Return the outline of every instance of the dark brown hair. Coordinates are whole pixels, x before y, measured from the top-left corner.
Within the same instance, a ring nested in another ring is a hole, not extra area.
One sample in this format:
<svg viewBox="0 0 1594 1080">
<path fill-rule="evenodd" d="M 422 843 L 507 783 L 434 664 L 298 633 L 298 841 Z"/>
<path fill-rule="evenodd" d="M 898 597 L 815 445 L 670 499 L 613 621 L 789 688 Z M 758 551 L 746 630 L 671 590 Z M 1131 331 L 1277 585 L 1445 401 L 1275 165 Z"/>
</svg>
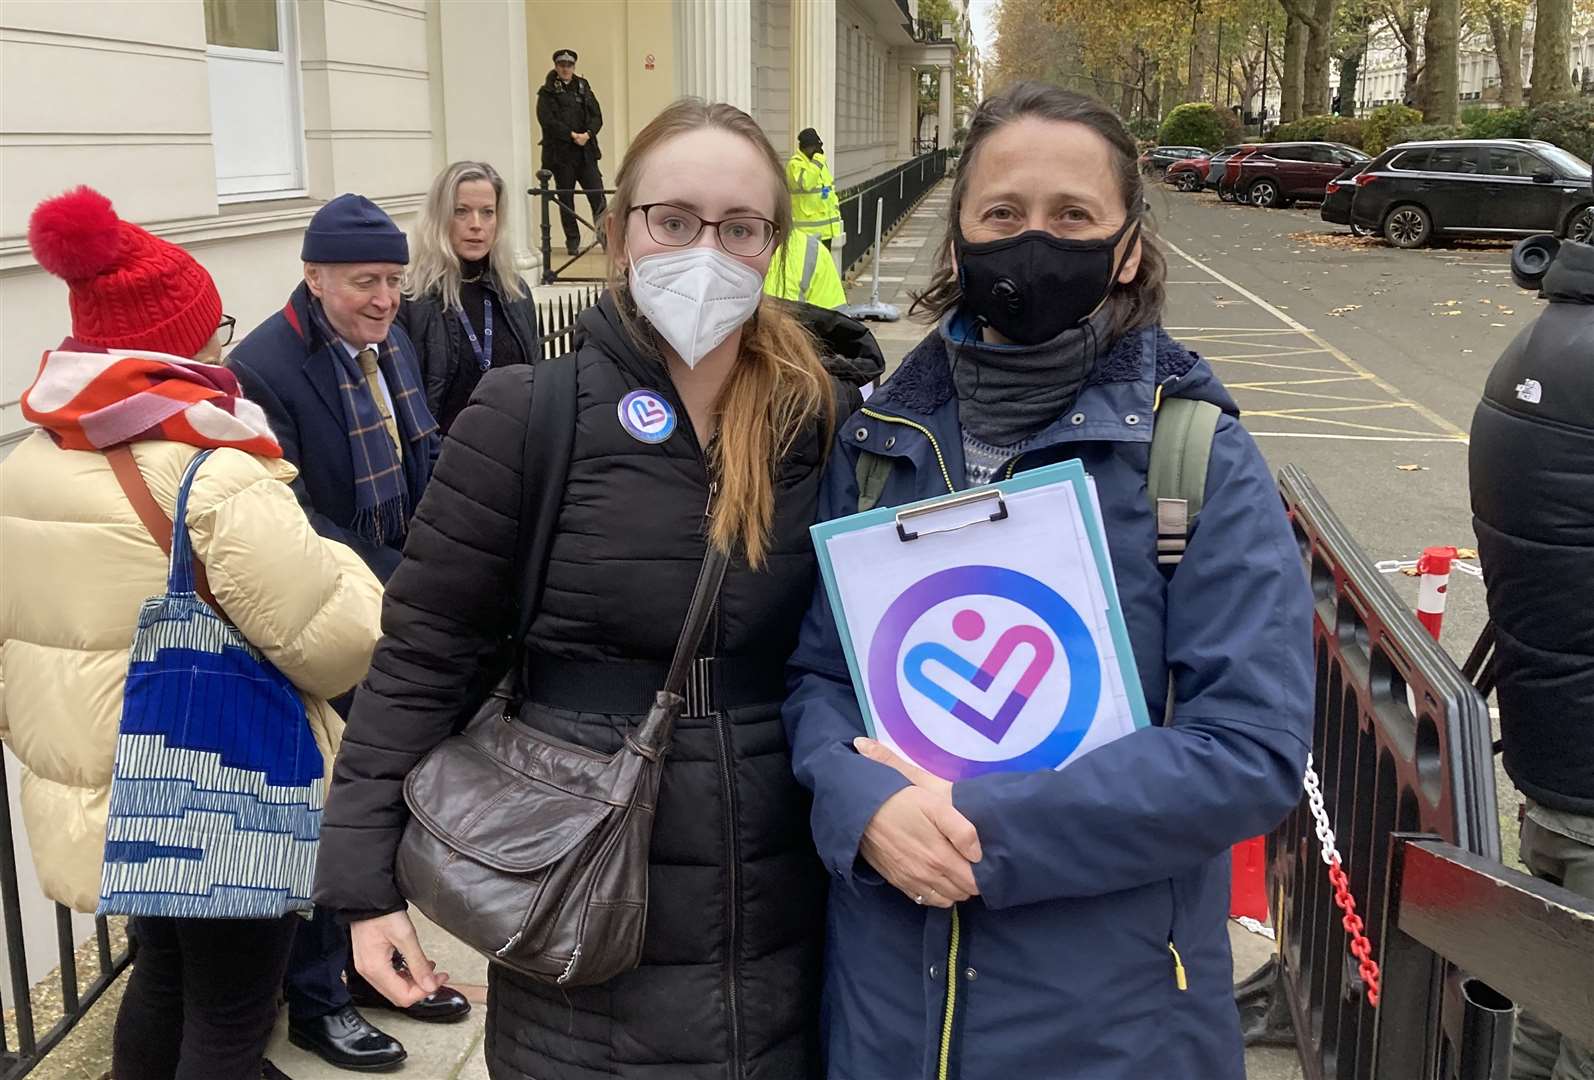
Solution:
<svg viewBox="0 0 1594 1080">
<path fill-rule="evenodd" d="M 1139 169 L 1136 143 L 1113 110 L 1092 97 L 1039 82 L 1020 82 L 981 102 L 971 120 L 950 195 L 947 234 L 937 254 L 930 285 L 915 296 L 911 312 L 935 323 L 960 304 L 962 295 L 952 256 L 952 247 L 974 166 L 984 141 L 1007 124 L 1027 117 L 1084 125 L 1104 138 L 1113 151 L 1114 166 L 1125 209 L 1131 213 L 1144 206 L 1145 188 Z M 1147 210 L 1141 210 L 1141 255 L 1136 277 L 1128 284 L 1115 283 L 1106 302 L 1109 341 L 1161 320 L 1165 301 L 1166 260 L 1157 242 L 1154 223 Z"/>
</svg>

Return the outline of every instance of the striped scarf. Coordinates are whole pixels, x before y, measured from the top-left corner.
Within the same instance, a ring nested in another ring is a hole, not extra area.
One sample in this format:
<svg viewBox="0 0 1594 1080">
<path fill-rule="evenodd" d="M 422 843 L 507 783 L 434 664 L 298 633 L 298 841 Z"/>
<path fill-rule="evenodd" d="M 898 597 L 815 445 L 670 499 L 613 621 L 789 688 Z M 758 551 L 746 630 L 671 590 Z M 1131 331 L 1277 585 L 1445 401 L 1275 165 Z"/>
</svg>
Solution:
<svg viewBox="0 0 1594 1080">
<path fill-rule="evenodd" d="M 404 537 L 411 509 L 403 461 L 394 447 L 358 360 L 352 357 L 329 322 L 320 300 L 310 297 L 308 309 L 335 364 L 354 466 L 356 514 L 349 528 L 363 539 L 390 546 Z M 438 437 L 436 423 L 429 411 L 412 365 L 396 347 L 391 333 L 377 347 L 379 368 L 386 383 L 406 453 L 433 456 Z"/>
<path fill-rule="evenodd" d="M 206 448 L 233 447 L 262 457 L 279 458 L 284 455 L 259 406 L 242 397 L 235 374 L 221 366 L 152 352 L 108 351 L 67 339 L 61 348 L 45 352 L 35 379 L 21 397 L 23 417 L 45 429 L 62 449 L 101 450 L 134 441 L 168 440 Z"/>
</svg>

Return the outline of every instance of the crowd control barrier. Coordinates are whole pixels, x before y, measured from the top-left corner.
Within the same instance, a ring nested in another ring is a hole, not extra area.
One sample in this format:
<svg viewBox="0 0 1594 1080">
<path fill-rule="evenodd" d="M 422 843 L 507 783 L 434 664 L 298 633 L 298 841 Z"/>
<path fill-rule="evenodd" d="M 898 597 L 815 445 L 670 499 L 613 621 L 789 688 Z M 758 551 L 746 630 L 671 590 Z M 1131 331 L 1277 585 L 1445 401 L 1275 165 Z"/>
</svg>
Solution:
<svg viewBox="0 0 1594 1080">
<path fill-rule="evenodd" d="M 113 952 L 112 936 L 106 918 L 95 919 L 94 944 L 95 970 L 85 985 L 80 981 L 77 966 L 79 953 L 72 914 L 65 906 L 54 904 L 54 925 L 58 962 L 55 979 L 45 979 L 35 986 L 30 977 L 27 956 L 27 936 L 31 926 L 25 925 L 4 760 L 0 760 L 0 927 L 3 931 L 9 976 L 9 994 L 0 986 L 0 1080 L 17 1080 L 30 1072 L 53 1049 L 127 965 L 131 956 L 125 946 Z"/>
<path fill-rule="evenodd" d="M 1391 861 L 1397 834 L 1420 834 L 1497 864 L 1500 853 L 1487 708 L 1483 700 L 1393 592 L 1303 472 L 1291 466 L 1280 473 L 1280 487 L 1316 600 L 1313 625 L 1316 676 L 1313 752 L 1327 815 L 1374 959 L 1386 945 Z M 1287 1042 L 1297 1045 L 1307 1080 L 1371 1080 L 1379 1023 L 1428 1031 L 1428 1018 L 1406 1015 L 1415 988 L 1382 978 L 1384 999 L 1376 1010 L 1368 1001 L 1360 964 L 1348 954 L 1349 937 L 1306 799 L 1268 838 L 1269 890 L 1279 945 L 1277 957 L 1238 989 L 1248 1043 Z M 1438 1017 L 1460 1018 L 1466 1010 L 1466 992 L 1455 966 L 1436 961 L 1417 998 Z M 1461 1032 L 1446 1027 L 1434 1052 L 1446 1060 L 1457 1060 Z M 1440 1075 L 1412 1072 L 1400 1080 Z"/>
</svg>

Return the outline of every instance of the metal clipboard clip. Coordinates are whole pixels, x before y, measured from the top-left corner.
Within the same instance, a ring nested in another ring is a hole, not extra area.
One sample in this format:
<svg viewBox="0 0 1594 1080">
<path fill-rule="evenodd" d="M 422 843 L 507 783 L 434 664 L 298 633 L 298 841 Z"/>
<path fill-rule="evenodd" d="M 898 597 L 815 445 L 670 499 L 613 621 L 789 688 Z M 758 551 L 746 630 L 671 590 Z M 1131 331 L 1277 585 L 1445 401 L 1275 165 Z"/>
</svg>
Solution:
<svg viewBox="0 0 1594 1080">
<path fill-rule="evenodd" d="M 1007 519 L 1009 513 L 1002 493 L 999 489 L 992 487 L 969 492 L 928 505 L 899 512 L 896 516 L 896 528 L 900 542 L 909 542 L 923 536 L 959 531 L 972 525 L 997 522 Z M 987 500 L 995 500 L 996 508 L 986 517 L 947 526 L 919 531 L 908 530 L 904 523 L 914 518 L 972 505 Z"/>
</svg>

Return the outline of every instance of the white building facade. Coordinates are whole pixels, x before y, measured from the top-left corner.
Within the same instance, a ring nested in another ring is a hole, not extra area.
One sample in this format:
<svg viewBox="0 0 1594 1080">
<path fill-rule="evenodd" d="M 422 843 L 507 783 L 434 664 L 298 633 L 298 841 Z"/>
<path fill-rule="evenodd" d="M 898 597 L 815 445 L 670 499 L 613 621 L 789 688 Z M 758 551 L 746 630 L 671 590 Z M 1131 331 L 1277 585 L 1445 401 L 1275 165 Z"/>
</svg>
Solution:
<svg viewBox="0 0 1594 1080">
<path fill-rule="evenodd" d="M 1406 56 L 1397 38 L 1387 25 L 1381 25 L 1371 37 L 1366 60 L 1358 77 L 1356 98 L 1359 112 L 1386 104 L 1401 102 L 1405 86 Z M 1485 30 L 1462 39 L 1459 57 L 1459 94 L 1463 105 L 1474 103 L 1495 104 L 1499 102 L 1499 65 L 1488 34 Z M 1575 35 L 1570 48 L 1571 74 L 1575 85 L 1581 85 L 1586 71 L 1594 67 L 1594 30 L 1585 30 Z M 1522 50 L 1522 77 L 1525 85 L 1530 85 L 1533 71 L 1533 26 L 1531 12 L 1524 30 Z"/>
</svg>

